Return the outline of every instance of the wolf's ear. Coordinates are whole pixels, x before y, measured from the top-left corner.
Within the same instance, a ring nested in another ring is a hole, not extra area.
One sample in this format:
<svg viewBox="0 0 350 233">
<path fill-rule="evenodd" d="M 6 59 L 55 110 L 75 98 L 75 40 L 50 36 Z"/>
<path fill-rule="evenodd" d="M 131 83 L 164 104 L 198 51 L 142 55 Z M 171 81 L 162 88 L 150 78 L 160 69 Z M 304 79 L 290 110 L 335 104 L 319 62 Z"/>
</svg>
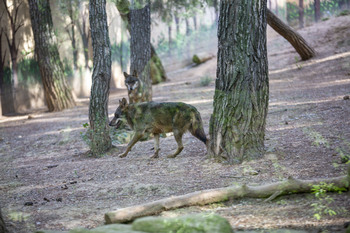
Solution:
<svg viewBox="0 0 350 233">
<path fill-rule="evenodd" d="M 128 104 L 126 98 L 123 98 L 121 102 L 122 106 L 127 106 Z"/>
<path fill-rule="evenodd" d="M 136 70 L 133 71 L 133 76 L 138 77 L 138 74 Z"/>
<path fill-rule="evenodd" d="M 125 72 L 123 72 L 125 78 L 129 77 L 127 76 L 129 75 Z"/>
</svg>

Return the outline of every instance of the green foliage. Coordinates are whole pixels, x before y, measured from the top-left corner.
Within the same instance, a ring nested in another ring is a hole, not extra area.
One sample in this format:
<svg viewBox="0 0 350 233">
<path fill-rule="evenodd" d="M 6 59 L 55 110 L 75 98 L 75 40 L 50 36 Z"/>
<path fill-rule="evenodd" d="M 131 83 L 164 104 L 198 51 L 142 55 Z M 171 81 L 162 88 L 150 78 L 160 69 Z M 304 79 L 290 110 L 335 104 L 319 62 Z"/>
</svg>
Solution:
<svg viewBox="0 0 350 233">
<path fill-rule="evenodd" d="M 288 24 L 294 26 L 294 25 L 298 25 L 299 9 L 297 5 L 293 3 L 289 2 L 287 2 L 287 18 Z"/>
<path fill-rule="evenodd" d="M 12 77 L 11 74 L 11 69 L 8 67 L 4 67 L 3 80 L 3 84 L 7 85 L 11 84 Z"/>
<path fill-rule="evenodd" d="M 225 233 L 229 233 L 233 232 L 232 227 L 226 219 L 214 214 L 192 214 L 173 218 L 151 217 L 147 217 L 136 219 L 132 224 L 133 230 L 149 232 L 177 232 L 179 233 L 192 232 Z"/>
<path fill-rule="evenodd" d="M 336 214 L 345 212 L 344 208 L 339 208 L 333 209 L 331 205 L 334 201 L 335 200 L 326 193 L 331 191 L 339 193 L 339 194 L 347 190 L 344 188 L 340 188 L 331 183 L 330 184 L 324 183 L 326 182 L 322 182 L 318 185 L 313 185 L 311 190 L 312 190 L 313 195 L 314 194 L 317 201 L 311 204 L 313 208 L 314 212 L 314 217 L 318 220 L 320 220 L 323 216 L 327 215 L 332 216 L 336 215 Z"/>
<path fill-rule="evenodd" d="M 335 14 L 335 15 L 339 16 L 346 15 L 350 14 L 349 10 L 346 10 L 339 12 L 340 7 L 339 2 L 341 1 L 337 0 L 333 0 L 333 1 L 328 0 L 326 1 L 321 1 L 320 6 L 320 10 L 325 18 L 322 18 L 322 22 L 328 20 L 330 16 Z M 289 24 L 289 25 L 293 26 L 298 27 L 299 17 L 299 8 L 297 4 L 297 2 L 287 2 L 287 20 Z M 313 2 L 309 4 L 304 4 L 304 17 L 305 25 L 309 23 L 314 22 L 315 16 L 315 10 Z"/>
<path fill-rule="evenodd" d="M 175 39 L 172 40 L 171 51 L 174 52 L 175 50 L 177 56 L 182 59 L 183 53 L 187 52 L 193 48 L 198 44 L 198 41 L 209 39 L 216 37 L 216 31 L 215 27 L 202 25 L 197 31 L 193 31 L 190 35 L 182 34 L 181 33 L 177 34 Z M 161 37 L 158 42 L 157 47 L 157 51 L 159 55 L 162 55 L 170 53 L 169 42 L 165 37 L 164 34 L 162 34 Z"/>
<path fill-rule="evenodd" d="M 346 152 L 345 152 L 340 148 L 336 148 L 336 150 L 338 153 L 341 159 L 342 164 L 343 163 L 350 164 L 350 154 L 346 154 Z"/>
<path fill-rule="evenodd" d="M 128 125 L 124 122 L 123 122 L 118 129 L 113 129 L 109 130 L 109 135 L 111 139 L 114 144 L 122 144 L 130 142 L 133 136 L 134 132 L 129 130 Z M 90 147 L 91 151 L 95 150 L 93 149 L 94 145 L 92 144 L 91 137 L 92 131 L 90 128 L 89 123 L 85 123 L 82 125 L 85 130 L 84 132 L 80 132 L 80 134 L 84 142 Z"/>
<path fill-rule="evenodd" d="M 300 70 L 304 67 L 302 65 L 298 63 L 300 60 L 296 55 L 295 58 L 296 65 L 299 71 Z"/>
<path fill-rule="evenodd" d="M 74 72 L 73 69 L 72 61 L 70 61 L 65 57 L 62 62 L 63 64 L 63 70 L 65 77 L 73 77 Z"/>
<path fill-rule="evenodd" d="M 205 87 L 203 86 L 207 86 L 212 82 L 212 78 L 210 76 L 206 75 L 206 76 L 201 77 L 200 82 L 200 86 Z"/>
<path fill-rule="evenodd" d="M 116 62 L 121 66 L 122 70 L 126 70 L 126 67 L 129 62 L 130 56 L 130 41 L 122 41 L 118 44 L 112 44 L 111 47 L 111 60 L 114 62 Z"/>
<path fill-rule="evenodd" d="M 200 64 L 201 62 L 198 56 L 197 55 L 193 55 L 192 60 L 195 64 Z"/>
<path fill-rule="evenodd" d="M 329 142 L 319 133 L 310 129 L 304 129 L 303 132 L 309 136 L 313 141 L 313 143 L 312 144 L 318 147 L 320 147 L 322 145 L 326 147 L 327 148 L 331 147 L 330 146 Z"/>
<path fill-rule="evenodd" d="M 338 18 L 339 16 L 343 16 L 350 15 L 350 10 L 345 10 L 341 11 L 338 15 L 337 13 Z"/>
<path fill-rule="evenodd" d="M 108 149 L 110 148 L 107 141 L 106 134 L 105 121 L 100 119 L 102 118 L 98 116 L 97 115 L 95 122 L 94 129 L 91 128 L 88 123 L 84 123 L 83 126 L 86 129 L 85 132 L 80 132 L 81 136 L 85 143 L 89 146 L 90 150 L 90 155 L 94 156 L 99 157 L 103 156 Z M 108 134 L 110 133 L 109 128 L 107 128 Z"/>
<path fill-rule="evenodd" d="M 38 63 L 35 59 L 29 58 L 25 58 L 18 63 L 18 82 L 26 85 L 41 82 L 41 77 Z"/>
</svg>

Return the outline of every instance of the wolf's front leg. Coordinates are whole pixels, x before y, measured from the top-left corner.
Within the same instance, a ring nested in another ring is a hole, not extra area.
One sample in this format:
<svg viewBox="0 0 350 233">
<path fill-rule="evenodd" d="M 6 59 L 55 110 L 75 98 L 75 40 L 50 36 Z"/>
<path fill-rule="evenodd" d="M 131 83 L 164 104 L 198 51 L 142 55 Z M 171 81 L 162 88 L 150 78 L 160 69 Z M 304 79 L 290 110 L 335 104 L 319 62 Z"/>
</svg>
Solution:
<svg viewBox="0 0 350 233">
<path fill-rule="evenodd" d="M 135 134 L 132 139 L 129 143 L 125 152 L 118 155 L 121 158 L 126 157 L 128 153 L 129 153 L 131 149 L 139 140 L 143 135 L 142 133 L 136 132 L 135 133 Z"/>
</svg>

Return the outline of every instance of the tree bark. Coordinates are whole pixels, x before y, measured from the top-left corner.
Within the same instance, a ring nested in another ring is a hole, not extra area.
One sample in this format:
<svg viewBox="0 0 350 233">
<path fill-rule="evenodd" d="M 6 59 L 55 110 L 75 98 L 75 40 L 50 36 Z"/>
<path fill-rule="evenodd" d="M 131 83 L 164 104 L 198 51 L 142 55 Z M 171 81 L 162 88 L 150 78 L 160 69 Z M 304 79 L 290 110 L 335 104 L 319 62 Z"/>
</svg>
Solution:
<svg viewBox="0 0 350 233">
<path fill-rule="evenodd" d="M 0 232 L 3 233 L 8 233 L 9 232 L 6 227 L 5 224 L 5 223 L 2 216 L 1 209 L 0 207 Z"/>
<path fill-rule="evenodd" d="M 215 25 L 219 24 L 218 23 L 219 14 L 218 11 L 218 0 L 213 0 L 213 5 L 215 13 Z"/>
<path fill-rule="evenodd" d="M 92 84 L 89 108 L 90 136 L 91 142 L 90 147 L 92 154 L 96 156 L 100 155 L 111 148 L 112 144 L 109 134 L 108 115 L 108 104 L 111 75 L 111 49 L 108 31 L 106 8 L 106 0 L 90 0 L 89 5 L 89 19 L 91 27 L 91 31 L 93 50 L 93 65 Z"/>
<path fill-rule="evenodd" d="M 304 7 L 303 0 L 299 0 L 299 28 L 303 28 L 304 26 Z"/>
<path fill-rule="evenodd" d="M 7 54 L 5 49 L 4 53 L 3 50 L 2 43 L 0 43 L 0 99 L 1 97 L 0 106 L 1 112 L 0 116 L 3 114 L 14 113 L 15 111 L 13 85 L 12 87 L 11 83 L 8 84 L 4 82 L 4 69 L 6 54 Z M 2 27 L 0 30 L 0 41 L 2 41 L 3 29 Z M 1 15 L 0 17 L 0 22 L 1 20 Z"/>
<path fill-rule="evenodd" d="M 321 9 L 320 0 L 314 0 L 314 4 L 315 16 L 315 21 L 318 22 L 321 18 Z"/>
<path fill-rule="evenodd" d="M 7 33 L 5 33 L 11 57 L 12 71 L 12 84 L 14 91 L 18 86 L 18 70 L 17 59 L 20 41 L 17 45 L 16 40 L 17 39 L 16 35 L 18 31 L 24 24 L 23 22 L 18 22 L 18 13 L 22 4 L 23 4 L 23 1 L 20 1 L 17 5 L 15 0 L 13 3 L 13 7 L 14 7 L 12 14 L 10 11 L 6 0 L 3 0 L 4 6 L 5 6 L 5 10 L 8 16 L 10 23 L 11 38 L 9 37 Z"/>
<path fill-rule="evenodd" d="M 169 53 L 171 56 L 172 42 L 172 29 L 171 25 L 168 25 L 168 45 Z"/>
<path fill-rule="evenodd" d="M 191 31 L 188 18 L 186 16 L 185 20 L 186 30 L 186 35 L 189 36 L 191 32 Z"/>
<path fill-rule="evenodd" d="M 151 63 L 151 74 L 152 84 L 156 84 L 160 82 L 165 81 L 167 80 L 167 76 L 165 70 L 161 61 L 155 50 L 153 45 L 151 43 L 151 58 L 152 56 Z M 117 0 L 116 2 L 116 6 L 121 16 L 122 20 L 126 26 L 126 27 L 130 34 L 131 36 L 131 32 L 130 25 L 131 25 L 130 20 L 130 4 L 128 0 Z M 130 71 L 131 74 L 134 71 Z"/>
<path fill-rule="evenodd" d="M 192 18 L 193 20 L 194 26 L 194 30 L 197 30 L 197 18 L 195 14 Z"/>
<path fill-rule="evenodd" d="M 264 153 L 264 145 L 265 127 L 268 104 L 269 89 L 268 82 L 268 71 L 266 41 L 266 1 L 262 0 L 252 1 L 221 1 L 218 32 L 218 55 L 217 74 L 214 99 L 214 110 L 210 120 L 209 128 L 210 134 L 210 142 L 208 150 L 208 154 L 218 159 L 225 159 L 229 163 L 239 163 L 245 160 L 257 159 L 262 157 Z"/>
<path fill-rule="evenodd" d="M 302 36 L 291 28 L 291 27 L 286 24 L 276 16 L 269 10 L 267 10 L 267 21 L 270 26 L 277 32 L 287 40 L 295 49 L 302 59 L 303 60 L 307 60 L 315 56 L 316 53 L 314 49 L 310 46 L 308 44 Z"/>
<path fill-rule="evenodd" d="M 58 51 L 56 37 L 54 33 L 50 7 L 48 0 L 29 0 L 30 13 L 35 45 L 35 51 L 39 65 L 40 72 L 44 89 L 46 103 L 50 112 L 54 111 L 58 111 L 75 106 L 75 102 L 71 91 L 67 84 L 66 79 L 64 75 L 62 62 L 61 62 Z"/>
<path fill-rule="evenodd" d="M 79 33 L 80 33 L 83 44 L 83 47 L 84 51 L 83 51 L 85 63 L 85 68 L 89 69 L 90 71 L 89 62 L 89 52 L 88 54 L 89 48 L 89 40 L 91 35 L 90 30 L 90 26 L 88 21 L 88 17 L 89 13 L 88 8 L 85 4 L 88 4 L 84 2 L 82 2 L 79 4 L 79 8 L 81 9 L 80 13 L 80 17 L 82 21 L 82 25 L 81 26 L 78 22 L 77 26 Z"/>
<path fill-rule="evenodd" d="M 136 7 L 136 2 L 135 5 L 131 5 L 130 14 L 130 27 L 131 41 L 130 46 L 131 58 L 130 73 L 136 70 L 140 78 L 144 84 L 144 94 L 146 101 L 152 101 L 152 81 L 150 75 L 151 46 L 150 39 L 151 32 L 150 29 L 151 18 L 150 17 L 150 3 L 146 1 L 140 0 L 136 1 L 139 5 L 143 5 L 140 8 Z"/>
<path fill-rule="evenodd" d="M 68 14 L 71 21 L 70 30 L 67 29 L 67 31 L 70 36 L 72 48 L 73 58 L 73 67 L 74 71 L 76 71 L 78 67 L 77 63 L 78 57 L 78 50 L 76 44 L 75 27 L 77 23 L 77 18 L 74 14 L 73 4 L 73 0 L 69 0 L 68 5 Z"/>
<path fill-rule="evenodd" d="M 141 205 L 133 206 L 106 213 L 105 216 L 105 221 L 107 224 L 129 222 L 137 218 L 147 216 L 158 214 L 164 211 L 184 207 L 191 206 L 204 205 L 218 202 L 222 202 L 234 199 L 247 197 L 254 198 L 269 198 L 266 200 L 270 200 L 279 196 L 300 193 L 307 193 L 312 192 L 313 185 L 318 185 L 323 182 L 328 184 L 332 183 L 337 190 L 327 190 L 330 191 L 337 191 L 340 188 L 344 188 L 349 189 L 350 175 L 332 178 L 309 180 L 300 180 L 292 178 L 291 177 L 286 180 L 274 183 L 257 186 L 253 185 L 238 185 L 222 188 L 198 191 L 180 196 L 175 196 L 148 203 Z"/>
<path fill-rule="evenodd" d="M 176 30 L 177 35 L 181 34 L 180 33 L 180 20 L 176 13 L 175 12 L 174 20 L 175 18 Z"/>
</svg>

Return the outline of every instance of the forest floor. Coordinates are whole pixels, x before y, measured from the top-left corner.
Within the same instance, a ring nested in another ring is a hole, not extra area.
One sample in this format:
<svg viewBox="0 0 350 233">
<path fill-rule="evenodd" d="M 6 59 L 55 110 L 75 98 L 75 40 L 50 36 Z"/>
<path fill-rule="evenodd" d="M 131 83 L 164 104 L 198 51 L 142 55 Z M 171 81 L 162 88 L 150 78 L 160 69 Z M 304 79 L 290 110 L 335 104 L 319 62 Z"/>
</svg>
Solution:
<svg viewBox="0 0 350 233">
<path fill-rule="evenodd" d="M 269 30 L 268 39 L 268 50 L 270 77 L 270 96 L 266 135 L 266 155 L 261 159 L 236 165 L 218 163 L 206 157 L 206 149 L 202 142 L 188 134 L 184 136 L 184 151 L 173 160 L 165 156 L 176 149 L 176 143 L 173 137 L 161 138 L 159 159 L 151 159 L 153 140 L 138 142 L 126 158 L 116 157 L 127 145 L 118 145 L 117 149 L 100 158 L 87 157 L 88 148 L 80 134 L 85 131 L 83 124 L 88 122 L 88 99 L 78 99 L 78 106 L 62 112 L 49 113 L 44 110 L 33 112 L 28 115 L 0 118 L 0 204 L 8 227 L 14 232 L 29 232 L 35 229 L 48 229 L 65 230 L 80 226 L 91 228 L 104 223 L 104 213 L 121 208 L 200 190 L 224 187 L 239 183 L 255 185 L 279 181 L 290 176 L 301 179 L 336 177 L 346 173 L 346 164 L 342 162 L 341 155 L 350 155 L 350 101 L 343 97 L 350 94 L 350 16 L 342 16 L 310 26 L 298 31 L 318 52 L 317 57 L 308 61 L 299 61 L 299 57 L 287 41 Z M 350 222 L 350 193 L 346 192 L 341 194 L 328 194 L 333 201 L 328 207 L 338 213 L 334 216 L 323 216 L 319 221 L 314 218 L 315 211 L 311 204 L 317 202 L 314 194 L 300 194 L 283 196 L 266 203 L 261 199 L 245 198 L 222 203 L 163 212 L 162 217 L 198 212 L 214 212 L 228 219 L 235 230 L 284 228 L 307 229 L 311 232 L 317 232 L 321 229 L 331 232 L 342 232 L 344 223 Z M 206 133 L 212 108 L 216 70 L 216 57 L 200 66 L 169 72 L 169 81 L 153 87 L 154 101 L 182 101 L 195 106 L 201 112 Z M 118 100 L 128 95 L 124 89 L 110 91 L 109 113 L 111 117 L 118 104 Z M 213 81 L 207 86 L 201 86 L 201 79 L 206 76 L 211 77 Z"/>
</svg>

